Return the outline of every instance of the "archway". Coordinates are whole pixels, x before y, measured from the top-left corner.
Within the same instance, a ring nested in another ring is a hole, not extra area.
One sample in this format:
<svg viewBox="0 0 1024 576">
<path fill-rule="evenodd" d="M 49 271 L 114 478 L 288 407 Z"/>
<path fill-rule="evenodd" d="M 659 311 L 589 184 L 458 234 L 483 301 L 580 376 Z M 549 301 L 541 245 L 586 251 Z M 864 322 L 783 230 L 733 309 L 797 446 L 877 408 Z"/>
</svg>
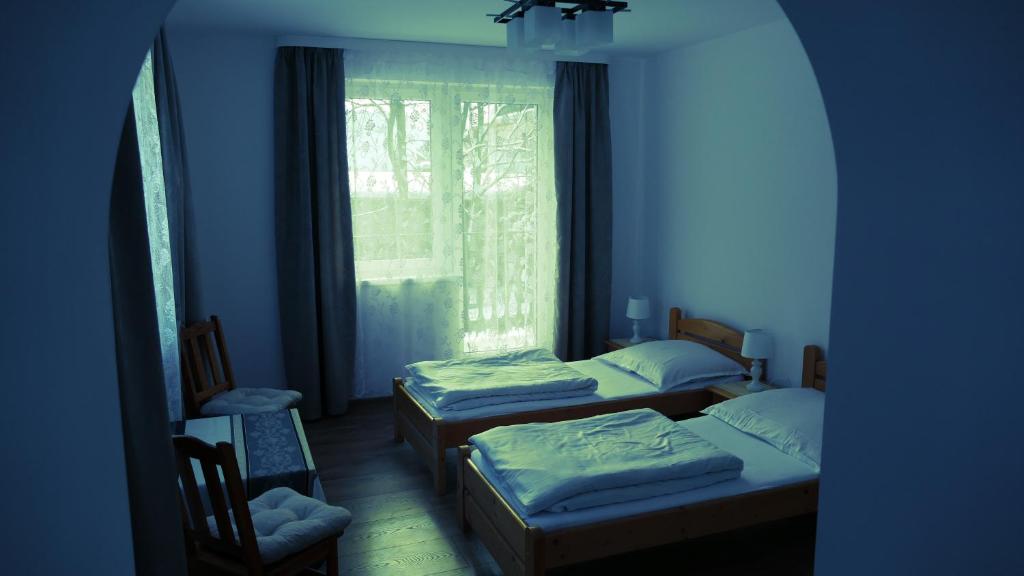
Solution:
<svg viewBox="0 0 1024 576">
<path fill-rule="evenodd" d="M 33 551 L 43 539 L 62 553 L 31 558 L 16 557 L 13 572 L 64 572 L 88 567 L 97 573 L 125 573 L 131 564 L 131 526 L 125 494 L 123 447 L 125 440 L 120 427 L 107 250 L 107 214 L 111 176 L 125 104 L 143 57 L 173 1 L 98 0 L 86 8 L 73 1 L 42 5 L 29 3 L 3 9 L 3 59 L 1 107 L 5 112 L 3 180 L 6 189 L 0 238 L 6 269 L 13 272 L 4 289 L 7 312 L 4 331 L 5 359 L 10 359 L 9 382 L 19 382 L 9 406 L 48 406 L 51 413 L 44 430 L 37 410 L 13 410 L 4 419 L 5 431 L 34 431 L 32 443 L 23 442 L 19 434 L 8 434 L 4 450 L 9 468 L 32 472 L 8 476 L 11 493 L 25 495 L 13 501 L 13 514 L 24 521 L 9 547 Z M 58 510 L 76 529 L 52 531 L 52 518 L 39 510 Z M 23 338 L 26 325 L 36 338 Z M 78 439 L 89 430 L 89 441 L 68 441 Z M 45 309 L 23 304 L 46 302 Z M 68 470 L 81 470 L 69 481 Z M 36 346 L 45 336 L 45 351 Z"/>
</svg>

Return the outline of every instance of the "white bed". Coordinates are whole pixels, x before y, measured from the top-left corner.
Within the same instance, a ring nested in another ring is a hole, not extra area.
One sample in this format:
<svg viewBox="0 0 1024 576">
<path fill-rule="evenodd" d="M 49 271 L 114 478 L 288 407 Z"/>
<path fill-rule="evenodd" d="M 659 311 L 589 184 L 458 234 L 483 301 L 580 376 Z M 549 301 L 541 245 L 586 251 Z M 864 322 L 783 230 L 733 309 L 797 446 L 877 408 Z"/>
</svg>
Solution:
<svg viewBox="0 0 1024 576">
<path fill-rule="evenodd" d="M 593 359 L 567 363 L 572 367 L 587 376 L 595 378 L 598 382 L 598 389 L 592 394 L 577 397 L 551 400 L 516 402 L 486 406 L 464 410 L 441 412 L 429 397 L 418 389 L 414 380 L 406 380 L 406 388 L 432 416 L 454 422 L 522 412 L 591 404 L 596 402 L 654 395 L 707 388 L 711 385 L 741 380 L 743 376 L 733 376 L 702 381 L 673 388 L 669 390 L 660 390 L 640 376 L 599 360 Z"/>
<path fill-rule="evenodd" d="M 744 466 L 739 478 L 668 495 L 565 512 L 544 511 L 527 516 L 510 488 L 474 445 L 460 447 L 459 482 L 457 516 L 461 529 L 474 531 L 507 575 L 539 576 L 552 569 L 678 542 L 694 538 L 816 512 L 827 370 L 819 348 L 807 345 L 804 350 L 803 386 L 745 395 L 703 408 L 707 415 L 679 423 L 717 447 L 742 459 Z M 506 474 L 516 471 L 499 453 Z"/>
<path fill-rule="evenodd" d="M 544 512 L 527 516 L 512 497 L 505 500 L 527 524 L 551 531 L 596 523 L 694 503 L 770 489 L 817 479 L 818 473 L 809 466 L 786 454 L 764 441 L 740 431 L 711 415 L 686 420 L 686 426 L 715 445 L 739 457 L 744 463 L 744 468 L 739 478 L 680 493 L 613 505 L 602 506 L 569 512 Z M 472 453 L 471 459 L 486 479 L 505 496 L 510 490 L 478 451 Z"/>
</svg>

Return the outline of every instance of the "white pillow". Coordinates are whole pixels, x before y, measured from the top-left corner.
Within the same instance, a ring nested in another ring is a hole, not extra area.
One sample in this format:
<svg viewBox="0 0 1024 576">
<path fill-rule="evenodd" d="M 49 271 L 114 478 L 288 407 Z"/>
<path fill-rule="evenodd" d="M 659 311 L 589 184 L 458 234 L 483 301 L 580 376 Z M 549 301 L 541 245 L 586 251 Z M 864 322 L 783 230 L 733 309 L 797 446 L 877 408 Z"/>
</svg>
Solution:
<svg viewBox="0 0 1024 576">
<path fill-rule="evenodd" d="M 665 390 L 697 380 L 746 374 L 745 368 L 739 363 L 701 344 L 685 340 L 664 340 L 643 343 L 600 355 L 595 358 L 639 375 L 660 389 Z"/>
<path fill-rule="evenodd" d="M 713 416 L 746 433 L 756 436 L 811 467 L 816 471 L 820 471 L 823 418 L 825 394 L 813 388 L 783 388 L 748 394 L 707 407 L 701 412 Z"/>
</svg>

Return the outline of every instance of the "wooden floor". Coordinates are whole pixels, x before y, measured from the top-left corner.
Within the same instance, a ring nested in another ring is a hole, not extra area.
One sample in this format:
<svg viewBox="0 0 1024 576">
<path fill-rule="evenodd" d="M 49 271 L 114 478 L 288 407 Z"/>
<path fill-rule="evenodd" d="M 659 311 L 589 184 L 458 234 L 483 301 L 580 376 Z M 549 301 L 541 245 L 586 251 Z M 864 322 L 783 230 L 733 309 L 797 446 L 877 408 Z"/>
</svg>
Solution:
<svg viewBox="0 0 1024 576">
<path fill-rule="evenodd" d="M 449 458 L 449 493 L 440 498 L 433 493 L 430 475 L 409 445 L 393 443 L 391 400 L 354 401 L 346 415 L 305 424 L 309 444 L 329 502 L 349 508 L 355 518 L 340 542 L 341 574 L 422 576 L 433 575 L 498 575 L 500 571 L 488 552 L 472 534 L 462 534 L 455 524 L 454 457 Z M 727 534 L 704 538 L 687 543 L 609 559 L 560 571 L 567 575 L 622 574 L 630 575 L 667 574 L 706 576 L 740 574 L 773 575 L 807 575 L 812 574 L 815 522 L 812 516 Z"/>
</svg>

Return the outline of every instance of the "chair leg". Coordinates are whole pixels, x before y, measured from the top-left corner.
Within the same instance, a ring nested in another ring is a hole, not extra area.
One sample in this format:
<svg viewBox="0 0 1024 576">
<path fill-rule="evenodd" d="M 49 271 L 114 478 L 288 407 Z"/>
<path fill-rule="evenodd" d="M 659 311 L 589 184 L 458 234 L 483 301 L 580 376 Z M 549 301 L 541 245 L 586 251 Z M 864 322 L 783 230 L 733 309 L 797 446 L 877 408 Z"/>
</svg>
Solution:
<svg viewBox="0 0 1024 576">
<path fill-rule="evenodd" d="M 326 572 L 327 576 L 339 576 L 338 540 L 332 540 L 327 559 L 327 570 Z"/>
</svg>

